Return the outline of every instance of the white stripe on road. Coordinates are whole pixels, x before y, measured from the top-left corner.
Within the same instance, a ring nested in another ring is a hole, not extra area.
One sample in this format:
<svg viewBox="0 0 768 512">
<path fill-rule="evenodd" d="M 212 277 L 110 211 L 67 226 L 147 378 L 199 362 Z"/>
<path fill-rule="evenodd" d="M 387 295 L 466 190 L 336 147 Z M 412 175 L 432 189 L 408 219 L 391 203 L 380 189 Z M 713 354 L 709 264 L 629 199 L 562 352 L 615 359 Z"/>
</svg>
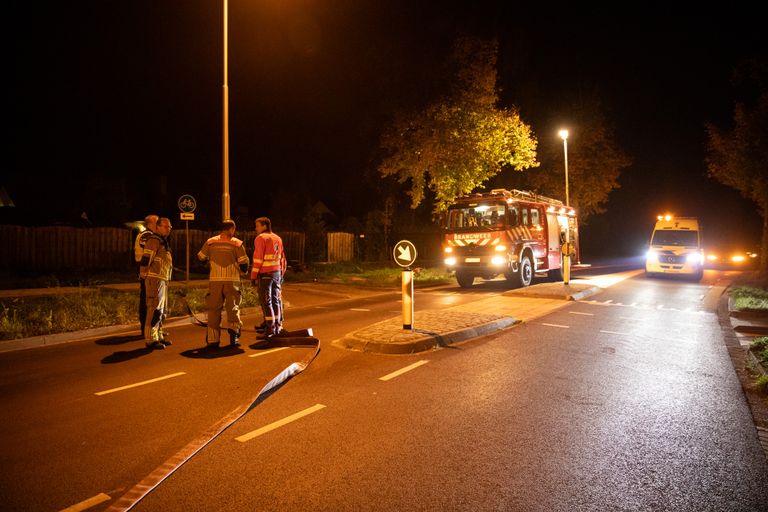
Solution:
<svg viewBox="0 0 768 512">
<path fill-rule="evenodd" d="M 541 325 L 559 328 L 570 328 L 569 326 L 557 324 L 546 323 L 542 323 Z"/>
<path fill-rule="evenodd" d="M 421 360 L 417 362 L 384 376 L 378 379 L 382 381 L 387 381 L 399 376 L 429 362 L 428 360 Z"/>
<path fill-rule="evenodd" d="M 315 306 L 315 309 L 330 309 L 330 307 L 324 306 Z"/>
<path fill-rule="evenodd" d="M 368 312 L 372 311 L 370 309 L 360 308 L 350 308 L 350 311 L 364 312 Z"/>
<path fill-rule="evenodd" d="M 136 383 L 120 387 L 98 392 L 95 393 L 95 395 L 100 396 L 120 391 L 137 387 L 156 382 L 187 374 L 184 372 L 179 372 L 172 374 L 152 379 Z"/>
<path fill-rule="evenodd" d="M 326 407 L 325 405 L 317 404 L 308 408 L 282 419 L 250 432 L 234 439 L 240 442 L 246 442 L 254 438 L 262 435 L 299 419 L 303 417 L 318 411 Z"/>
<path fill-rule="evenodd" d="M 612 334 L 616 335 L 629 336 L 630 334 L 628 333 L 620 332 L 605 330 L 600 330 L 601 333 Z"/>
<path fill-rule="evenodd" d="M 111 497 L 103 492 L 99 494 L 81 502 L 61 510 L 60 512 L 79 512 L 87 509 L 111 499 Z"/>
<path fill-rule="evenodd" d="M 290 347 L 281 347 L 277 348 L 261 351 L 258 353 L 249 355 L 250 358 L 257 357 L 284 350 L 288 349 Z"/>
<path fill-rule="evenodd" d="M 583 312 L 569 311 L 569 314 L 579 315 L 588 316 L 594 316 L 594 313 L 587 313 Z"/>
</svg>

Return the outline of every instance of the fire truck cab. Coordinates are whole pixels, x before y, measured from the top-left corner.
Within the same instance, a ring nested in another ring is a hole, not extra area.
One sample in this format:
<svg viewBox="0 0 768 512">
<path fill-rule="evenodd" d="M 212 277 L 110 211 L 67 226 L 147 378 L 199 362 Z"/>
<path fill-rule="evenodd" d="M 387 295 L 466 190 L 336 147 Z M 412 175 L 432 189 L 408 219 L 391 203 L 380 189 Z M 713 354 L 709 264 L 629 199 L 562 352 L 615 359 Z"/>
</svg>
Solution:
<svg viewBox="0 0 768 512">
<path fill-rule="evenodd" d="M 557 200 L 520 190 L 493 189 L 490 193 L 478 193 L 460 197 L 448 209 L 444 217 L 444 238 L 443 242 L 444 262 L 449 271 L 454 271 L 460 287 L 471 287 L 476 277 L 491 279 L 501 274 L 516 287 L 525 287 L 530 285 L 536 272 L 547 272 L 552 280 L 562 280 L 563 248 L 569 251 L 574 262 L 579 260 L 578 229 L 575 211 Z"/>
</svg>

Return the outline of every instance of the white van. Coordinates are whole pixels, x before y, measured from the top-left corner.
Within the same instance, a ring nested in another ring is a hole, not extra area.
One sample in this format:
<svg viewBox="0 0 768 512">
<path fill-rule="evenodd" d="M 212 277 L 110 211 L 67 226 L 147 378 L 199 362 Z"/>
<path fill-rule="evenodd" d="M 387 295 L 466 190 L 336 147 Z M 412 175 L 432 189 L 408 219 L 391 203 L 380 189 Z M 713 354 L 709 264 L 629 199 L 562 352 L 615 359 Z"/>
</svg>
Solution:
<svg viewBox="0 0 768 512">
<path fill-rule="evenodd" d="M 674 217 L 670 215 L 658 217 L 651 237 L 649 249 L 646 256 L 646 274 L 650 277 L 660 274 L 680 274 L 689 275 L 698 281 L 703 275 L 703 266 L 704 258 L 701 243 L 701 231 L 697 218 L 683 217 Z"/>
</svg>

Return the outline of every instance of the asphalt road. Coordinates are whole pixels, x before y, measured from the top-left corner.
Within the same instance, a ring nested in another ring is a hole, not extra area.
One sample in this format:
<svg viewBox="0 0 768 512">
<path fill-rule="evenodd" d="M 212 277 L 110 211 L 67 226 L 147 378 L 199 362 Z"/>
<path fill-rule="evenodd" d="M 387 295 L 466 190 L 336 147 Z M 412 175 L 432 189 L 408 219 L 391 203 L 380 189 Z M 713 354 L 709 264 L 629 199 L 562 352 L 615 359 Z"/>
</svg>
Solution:
<svg viewBox="0 0 768 512">
<path fill-rule="evenodd" d="M 708 270 L 702 283 L 634 277 L 603 293 L 497 335 L 414 356 L 386 356 L 346 352 L 328 343 L 349 331 L 400 313 L 396 294 L 289 310 L 290 328 L 313 326 L 324 348 L 309 368 L 267 399 L 170 477 L 138 505 L 139 510 L 763 510 L 768 502 L 768 470 L 740 385 L 731 365 L 714 310 L 727 275 Z M 116 338 L 0 354 L 0 437 L 3 441 L 0 495 L 6 510 L 58 510 L 102 494 L 115 498 L 237 406 L 247 402 L 275 374 L 307 353 L 301 348 L 265 353 L 246 347 L 209 360 L 193 349 L 203 344 L 203 329 L 190 326 L 174 329 L 174 345 L 162 352 L 146 353 L 140 341 Z M 453 287 L 417 292 L 416 309 L 458 304 L 504 290 L 492 281 L 466 291 Z M 304 416 L 244 442 L 236 439 L 298 413 Z M 101 395 L 94 394 L 162 376 L 165 380 Z M 381 378 L 407 367 L 413 369 L 385 380 Z M 91 508 L 105 509 L 110 500 Z"/>
</svg>

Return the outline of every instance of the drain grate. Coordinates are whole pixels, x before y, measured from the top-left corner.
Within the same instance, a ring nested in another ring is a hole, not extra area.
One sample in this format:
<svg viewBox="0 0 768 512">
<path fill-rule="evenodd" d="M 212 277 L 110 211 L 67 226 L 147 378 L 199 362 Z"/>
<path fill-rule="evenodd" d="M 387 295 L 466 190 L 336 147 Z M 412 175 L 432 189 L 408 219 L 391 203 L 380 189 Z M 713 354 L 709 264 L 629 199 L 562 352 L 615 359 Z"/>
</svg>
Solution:
<svg viewBox="0 0 768 512">
<path fill-rule="evenodd" d="M 761 427 L 756 427 L 757 429 L 759 441 L 767 458 L 768 458 L 768 429 Z"/>
</svg>

